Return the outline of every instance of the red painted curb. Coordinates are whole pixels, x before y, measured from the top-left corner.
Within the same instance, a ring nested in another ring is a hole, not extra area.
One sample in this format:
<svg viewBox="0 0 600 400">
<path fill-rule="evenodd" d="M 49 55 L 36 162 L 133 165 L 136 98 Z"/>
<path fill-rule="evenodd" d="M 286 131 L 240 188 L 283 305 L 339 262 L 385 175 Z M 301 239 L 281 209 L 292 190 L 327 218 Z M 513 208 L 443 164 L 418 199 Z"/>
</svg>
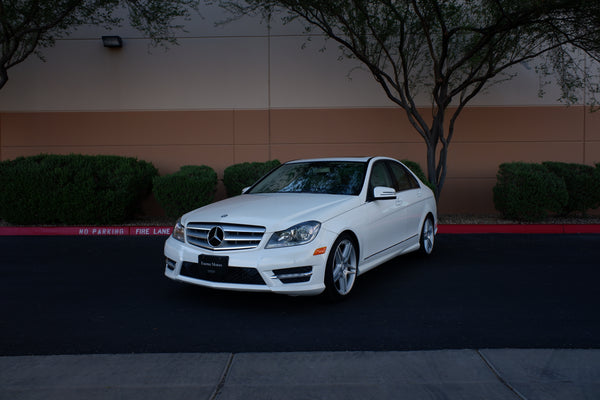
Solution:
<svg viewBox="0 0 600 400">
<path fill-rule="evenodd" d="M 0 236 L 169 236 L 172 232 L 172 227 L 158 226 L 123 226 L 95 227 L 81 226 L 79 227 L 0 227 Z M 482 234 L 495 233 L 518 234 L 574 234 L 579 233 L 600 234 L 600 224 L 532 224 L 528 225 L 514 224 L 439 224 L 437 233 L 446 234 Z"/>
<path fill-rule="evenodd" d="M 129 236 L 169 236 L 172 232 L 173 228 L 172 226 L 166 227 L 162 226 L 132 226 L 134 227 L 129 227 L 130 231 Z"/>
<path fill-rule="evenodd" d="M 564 233 L 600 233 L 600 225 L 564 225 Z"/>
<path fill-rule="evenodd" d="M 96 227 L 83 226 L 79 227 L 0 227 L 0 236 L 165 236 L 170 235 L 172 231 L 172 227 L 147 226 L 124 226 Z"/>
<path fill-rule="evenodd" d="M 440 224 L 438 227 L 438 233 L 447 234 L 476 234 L 495 233 L 518 234 L 562 234 L 566 233 L 570 234 L 579 233 L 600 233 L 600 225 L 596 224 L 505 224 L 474 224 L 470 225 L 464 224 Z"/>
</svg>

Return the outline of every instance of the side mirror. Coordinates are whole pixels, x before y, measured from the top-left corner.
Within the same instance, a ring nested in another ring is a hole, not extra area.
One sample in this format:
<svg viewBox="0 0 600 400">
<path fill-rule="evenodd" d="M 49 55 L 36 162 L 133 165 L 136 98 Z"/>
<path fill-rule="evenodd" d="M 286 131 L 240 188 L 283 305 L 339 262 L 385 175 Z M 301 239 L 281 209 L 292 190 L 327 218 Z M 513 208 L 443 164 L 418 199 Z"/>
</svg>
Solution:
<svg viewBox="0 0 600 400">
<path fill-rule="evenodd" d="M 392 199 L 396 199 L 396 193 L 394 189 L 389 187 L 378 186 L 374 188 L 373 193 L 373 198 L 376 200 Z"/>
<path fill-rule="evenodd" d="M 247 187 L 246 187 L 242 189 L 241 194 L 245 194 L 251 187 L 251 186 Z"/>
</svg>

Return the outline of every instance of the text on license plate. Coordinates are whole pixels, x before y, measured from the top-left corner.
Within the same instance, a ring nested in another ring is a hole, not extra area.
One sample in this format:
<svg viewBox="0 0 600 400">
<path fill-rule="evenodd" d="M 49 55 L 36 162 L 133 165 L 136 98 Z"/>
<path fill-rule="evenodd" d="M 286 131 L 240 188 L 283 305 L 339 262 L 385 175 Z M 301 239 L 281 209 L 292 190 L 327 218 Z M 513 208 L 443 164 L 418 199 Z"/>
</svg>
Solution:
<svg viewBox="0 0 600 400">
<path fill-rule="evenodd" d="M 201 266 L 209 268 L 224 268 L 228 267 L 229 256 L 221 256 L 203 255 L 199 255 L 198 264 Z"/>
</svg>

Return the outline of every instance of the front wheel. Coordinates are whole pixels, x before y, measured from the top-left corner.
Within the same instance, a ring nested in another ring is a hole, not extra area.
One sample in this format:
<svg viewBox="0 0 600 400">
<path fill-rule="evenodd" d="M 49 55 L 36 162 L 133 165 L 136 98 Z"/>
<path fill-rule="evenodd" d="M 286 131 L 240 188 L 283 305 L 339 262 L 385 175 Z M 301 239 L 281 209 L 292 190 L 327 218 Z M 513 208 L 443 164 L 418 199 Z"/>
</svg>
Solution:
<svg viewBox="0 0 600 400">
<path fill-rule="evenodd" d="M 355 243 L 349 235 L 341 235 L 334 243 L 327 261 L 325 276 L 326 291 L 330 298 L 334 299 L 340 299 L 348 295 L 354 286 L 358 270 L 358 262 L 357 251 Z"/>
<path fill-rule="evenodd" d="M 435 234 L 434 223 L 432 217 L 428 216 L 424 221 L 420 237 L 420 250 L 422 254 L 428 255 L 432 253 L 434 247 L 435 239 Z"/>
</svg>

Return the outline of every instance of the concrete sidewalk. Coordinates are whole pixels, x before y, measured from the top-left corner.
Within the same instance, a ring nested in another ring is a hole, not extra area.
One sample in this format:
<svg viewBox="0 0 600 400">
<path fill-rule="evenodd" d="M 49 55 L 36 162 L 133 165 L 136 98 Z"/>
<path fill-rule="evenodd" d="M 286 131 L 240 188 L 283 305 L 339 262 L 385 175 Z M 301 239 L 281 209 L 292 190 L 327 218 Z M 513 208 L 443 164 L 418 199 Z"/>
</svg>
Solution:
<svg viewBox="0 0 600 400">
<path fill-rule="evenodd" d="M 0 357 L 0 400 L 34 399 L 138 399 L 142 400 L 207 399 L 308 399 L 378 399 L 462 399 L 509 400 L 600 399 L 600 350 L 531 350 L 503 349 L 497 350 L 455 350 L 396 352 L 341 352 L 161 354 L 73 355 Z"/>
</svg>

